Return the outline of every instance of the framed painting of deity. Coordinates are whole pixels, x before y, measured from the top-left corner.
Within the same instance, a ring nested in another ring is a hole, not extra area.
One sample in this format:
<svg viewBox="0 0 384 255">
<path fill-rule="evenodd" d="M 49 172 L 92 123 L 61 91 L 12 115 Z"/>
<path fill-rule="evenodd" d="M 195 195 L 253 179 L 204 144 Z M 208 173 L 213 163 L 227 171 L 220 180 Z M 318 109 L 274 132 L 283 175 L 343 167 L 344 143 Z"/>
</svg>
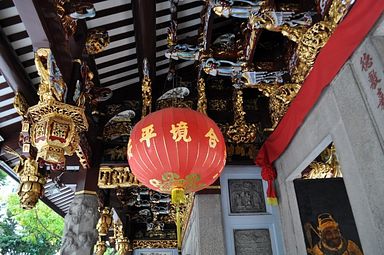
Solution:
<svg viewBox="0 0 384 255">
<path fill-rule="evenodd" d="M 324 179 L 300 179 L 294 180 L 294 184 L 300 215 L 307 250 L 307 254 L 313 255 L 332 254 L 353 254 L 362 255 L 363 253 L 352 211 L 344 183 L 343 178 L 326 178 Z"/>
</svg>

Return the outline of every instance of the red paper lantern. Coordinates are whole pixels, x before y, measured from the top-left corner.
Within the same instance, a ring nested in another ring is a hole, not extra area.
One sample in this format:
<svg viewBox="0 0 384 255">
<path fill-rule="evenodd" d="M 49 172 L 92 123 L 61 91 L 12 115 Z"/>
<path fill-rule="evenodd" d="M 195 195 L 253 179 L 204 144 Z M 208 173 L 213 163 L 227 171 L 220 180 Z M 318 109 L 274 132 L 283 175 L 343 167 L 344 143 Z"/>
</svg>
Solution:
<svg viewBox="0 0 384 255">
<path fill-rule="evenodd" d="M 226 148 L 224 139 L 222 134 L 215 122 L 202 113 L 186 108 L 166 108 L 150 114 L 137 123 L 132 131 L 128 145 L 128 161 L 133 174 L 146 186 L 154 190 L 164 193 L 172 194 L 173 202 L 178 203 L 177 199 L 182 199 L 184 192 L 195 192 L 205 188 L 213 183 L 219 176 L 225 165 L 226 157 Z"/>
</svg>

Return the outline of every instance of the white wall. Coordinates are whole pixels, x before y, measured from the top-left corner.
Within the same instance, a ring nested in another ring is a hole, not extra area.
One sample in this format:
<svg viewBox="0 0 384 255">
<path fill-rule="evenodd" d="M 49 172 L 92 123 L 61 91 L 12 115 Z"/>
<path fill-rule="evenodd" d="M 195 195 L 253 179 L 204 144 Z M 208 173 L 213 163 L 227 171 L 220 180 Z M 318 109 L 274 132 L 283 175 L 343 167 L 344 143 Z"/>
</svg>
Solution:
<svg viewBox="0 0 384 255">
<path fill-rule="evenodd" d="M 333 140 L 341 167 L 346 188 L 355 219 L 361 243 L 365 254 L 383 254 L 384 246 L 384 151 L 383 135 L 384 131 L 384 109 L 378 106 L 377 90 L 380 86 L 384 89 L 383 61 L 384 51 L 384 21 L 383 16 L 379 23 L 354 54 L 351 59 L 347 62 L 328 88 L 323 93 L 320 99 L 303 124 L 287 149 L 275 163 L 278 174 L 278 190 L 281 221 L 287 254 L 306 254 L 305 249 L 304 236 L 302 231 L 296 197 L 292 181 L 299 176 L 301 171 Z M 376 89 L 371 89 L 369 80 L 368 73 L 361 70 L 360 60 L 363 53 L 369 53 L 373 58 L 374 63 L 370 70 L 375 69 L 381 81 Z"/>
<path fill-rule="evenodd" d="M 220 198 L 220 194 L 203 194 L 195 196 L 194 204 L 187 229 L 183 242 L 182 255 L 225 255 L 224 243 L 224 239 L 222 219 Z"/>
</svg>

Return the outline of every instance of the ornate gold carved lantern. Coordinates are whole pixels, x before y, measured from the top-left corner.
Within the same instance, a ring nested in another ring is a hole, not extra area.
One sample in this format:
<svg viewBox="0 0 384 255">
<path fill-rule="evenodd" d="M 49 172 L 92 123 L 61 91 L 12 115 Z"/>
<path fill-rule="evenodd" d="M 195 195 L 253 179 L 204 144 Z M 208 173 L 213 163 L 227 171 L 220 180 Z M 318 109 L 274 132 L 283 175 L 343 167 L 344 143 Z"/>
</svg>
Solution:
<svg viewBox="0 0 384 255">
<path fill-rule="evenodd" d="M 87 130 L 88 126 L 87 118 L 84 113 L 84 108 L 71 105 L 65 103 L 66 100 L 67 88 L 50 50 L 42 48 L 37 50 L 35 57 L 35 64 L 41 79 L 38 92 L 40 99 L 37 105 L 28 108 L 26 116 L 31 126 L 30 132 L 32 145 L 37 148 L 37 160 L 41 160 L 46 163 L 52 164 L 55 168 L 65 165 L 65 155 L 72 155 L 78 148 L 80 139 L 79 134 Z"/>
<path fill-rule="evenodd" d="M 65 155 L 72 155 L 78 147 L 79 141 L 79 133 L 88 130 L 88 123 L 82 108 L 77 107 L 52 100 L 49 102 L 39 102 L 39 104 L 30 108 L 28 112 L 33 123 L 31 132 L 32 144 L 38 149 L 37 158 L 51 164 L 65 164 Z"/>
</svg>

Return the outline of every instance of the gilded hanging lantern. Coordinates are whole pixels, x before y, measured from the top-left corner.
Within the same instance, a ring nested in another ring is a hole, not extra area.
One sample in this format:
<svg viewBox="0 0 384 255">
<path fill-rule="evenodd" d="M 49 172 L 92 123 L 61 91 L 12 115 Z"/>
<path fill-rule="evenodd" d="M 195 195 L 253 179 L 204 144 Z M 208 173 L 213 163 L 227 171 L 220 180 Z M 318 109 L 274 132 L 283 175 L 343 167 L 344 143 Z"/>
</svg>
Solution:
<svg viewBox="0 0 384 255">
<path fill-rule="evenodd" d="M 29 108 L 28 113 L 32 121 L 31 137 L 33 146 L 37 148 L 37 159 L 40 159 L 48 163 L 52 164 L 65 165 L 65 155 L 71 156 L 78 147 L 79 141 L 79 134 L 88 129 L 88 124 L 83 108 L 70 105 L 54 100 L 47 100 Z"/>
</svg>

